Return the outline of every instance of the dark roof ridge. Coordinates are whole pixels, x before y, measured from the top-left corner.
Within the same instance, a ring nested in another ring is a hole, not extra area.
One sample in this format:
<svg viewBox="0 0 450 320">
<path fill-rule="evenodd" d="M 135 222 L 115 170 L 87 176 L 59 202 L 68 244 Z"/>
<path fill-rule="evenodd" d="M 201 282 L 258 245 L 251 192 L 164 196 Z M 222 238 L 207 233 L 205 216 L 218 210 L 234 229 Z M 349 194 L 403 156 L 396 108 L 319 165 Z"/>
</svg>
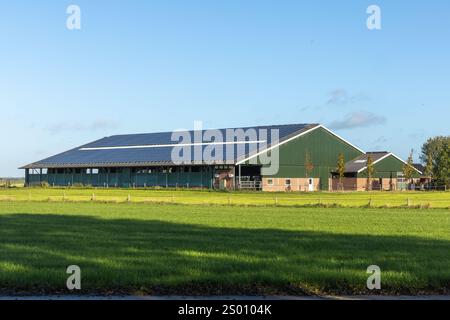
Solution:
<svg viewBox="0 0 450 320">
<path fill-rule="evenodd" d="M 277 128 L 291 126 L 301 126 L 308 127 L 312 128 L 321 125 L 318 123 L 289 123 L 291 124 L 269 125 L 263 125 L 251 126 L 237 127 L 215 128 L 203 128 L 202 131 L 211 130 L 222 130 L 236 129 L 240 129 L 265 128 Z M 116 134 L 109 136 L 103 137 L 106 138 L 117 137 L 121 137 L 137 135 L 163 134 L 165 134 L 178 131 L 187 132 L 195 132 L 200 130 L 188 129 L 177 130 L 178 130 L 169 131 L 147 132 L 136 133 L 124 134 Z"/>
</svg>

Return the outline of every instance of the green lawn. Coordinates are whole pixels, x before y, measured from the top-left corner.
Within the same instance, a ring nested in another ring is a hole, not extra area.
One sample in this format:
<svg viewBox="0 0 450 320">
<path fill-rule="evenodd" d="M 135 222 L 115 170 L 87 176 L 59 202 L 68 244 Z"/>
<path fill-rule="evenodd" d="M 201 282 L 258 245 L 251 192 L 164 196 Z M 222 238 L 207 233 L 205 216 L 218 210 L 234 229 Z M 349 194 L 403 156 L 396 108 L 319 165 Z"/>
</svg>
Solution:
<svg viewBox="0 0 450 320">
<path fill-rule="evenodd" d="M 287 193 L 239 192 L 228 192 L 185 190 L 168 190 L 104 189 L 66 189 L 50 188 L 46 189 L 38 188 L 14 188 L 10 189 L 0 189 L 0 201 L 63 201 L 91 201 L 93 194 L 96 201 L 123 202 L 130 200 L 131 202 L 197 204 L 213 204 L 267 206 L 303 206 L 320 204 L 325 205 L 336 205 L 350 207 L 358 207 L 370 205 L 375 207 L 385 207 L 420 206 L 439 208 L 450 208 L 450 192 L 350 192 L 344 193 L 338 192 L 330 193 L 326 192 L 304 193 L 297 192 Z"/>
<path fill-rule="evenodd" d="M 441 293 L 450 290 L 450 211 L 446 209 L 396 209 L 245 207 L 146 204 L 131 203 L 113 204 L 98 203 L 15 202 L 1 201 L 0 206 L 0 292 L 65 292 L 66 266 L 76 264 L 82 268 L 82 293 L 127 292 L 195 294 L 278 293 L 291 294 L 314 293 L 366 293 L 366 267 L 374 264 L 380 266 L 382 273 L 382 293 Z"/>
</svg>

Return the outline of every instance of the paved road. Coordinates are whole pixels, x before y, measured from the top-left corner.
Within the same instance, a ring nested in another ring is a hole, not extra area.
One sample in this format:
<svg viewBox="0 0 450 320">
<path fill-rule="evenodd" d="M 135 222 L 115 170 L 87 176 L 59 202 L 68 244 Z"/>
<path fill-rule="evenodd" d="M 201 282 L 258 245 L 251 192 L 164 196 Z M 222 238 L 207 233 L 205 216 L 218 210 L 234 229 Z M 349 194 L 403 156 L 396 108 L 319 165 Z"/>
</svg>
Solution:
<svg viewBox="0 0 450 320">
<path fill-rule="evenodd" d="M 206 300 L 450 300 L 450 296 L 319 296 L 240 296 L 170 296 L 87 296 L 65 295 L 59 296 L 0 296 L 0 300 L 154 300 Z"/>
</svg>

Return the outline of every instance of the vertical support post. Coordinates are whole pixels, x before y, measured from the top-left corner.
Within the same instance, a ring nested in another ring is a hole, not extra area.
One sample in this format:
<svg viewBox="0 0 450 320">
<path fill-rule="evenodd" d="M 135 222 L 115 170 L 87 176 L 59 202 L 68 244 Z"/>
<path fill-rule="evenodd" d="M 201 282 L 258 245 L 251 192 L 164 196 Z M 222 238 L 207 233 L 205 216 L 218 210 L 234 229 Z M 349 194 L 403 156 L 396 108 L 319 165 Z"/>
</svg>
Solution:
<svg viewBox="0 0 450 320">
<path fill-rule="evenodd" d="M 25 186 L 28 187 L 30 186 L 29 181 L 29 169 L 25 169 Z"/>
<path fill-rule="evenodd" d="M 241 189 L 241 166 L 239 163 L 238 170 L 238 189 Z"/>
<path fill-rule="evenodd" d="M 210 189 L 214 189 L 215 173 L 215 169 L 216 168 L 212 167 L 212 172 L 210 176 L 211 177 L 210 180 Z"/>
</svg>

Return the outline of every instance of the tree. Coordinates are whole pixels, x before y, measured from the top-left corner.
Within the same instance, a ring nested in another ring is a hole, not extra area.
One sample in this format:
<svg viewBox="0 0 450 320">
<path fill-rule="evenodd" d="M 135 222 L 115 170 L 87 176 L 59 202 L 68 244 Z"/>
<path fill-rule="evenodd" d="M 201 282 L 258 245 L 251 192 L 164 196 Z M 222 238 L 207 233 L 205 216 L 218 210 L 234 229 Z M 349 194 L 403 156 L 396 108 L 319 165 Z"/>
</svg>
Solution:
<svg viewBox="0 0 450 320">
<path fill-rule="evenodd" d="M 413 166 L 413 150 L 411 150 L 411 151 L 406 162 L 403 167 L 403 174 L 406 180 L 412 182 L 413 175 L 415 170 Z"/>
<path fill-rule="evenodd" d="M 370 191 L 372 190 L 372 186 L 371 181 L 373 176 L 375 172 L 374 163 L 372 156 L 369 153 L 366 164 L 367 183 L 367 190 Z"/>
<path fill-rule="evenodd" d="M 428 139 L 422 146 L 422 153 L 420 157 L 422 163 L 426 165 L 424 174 L 433 179 L 436 183 L 441 184 L 445 184 L 445 165 L 437 164 L 439 163 L 445 162 L 445 150 L 450 144 L 450 136 L 437 136 Z M 444 166 L 444 170 L 440 169 Z"/>
<path fill-rule="evenodd" d="M 427 178 L 431 178 L 432 180 L 433 175 L 434 165 L 433 160 L 432 153 L 429 151 L 427 155 L 426 163 L 425 168 L 423 173 Z"/>
<path fill-rule="evenodd" d="M 421 162 L 424 164 L 428 162 L 428 157 L 429 159 L 430 155 L 433 160 L 433 163 L 436 163 L 436 161 L 442 150 L 445 144 L 450 144 L 450 136 L 438 136 L 430 138 L 423 144 L 422 149 L 422 153 L 420 157 Z"/>
<path fill-rule="evenodd" d="M 340 152 L 338 159 L 337 168 L 337 172 L 339 176 L 339 186 L 343 191 L 343 179 L 345 172 L 345 162 L 344 155 L 341 153 Z"/>
<path fill-rule="evenodd" d="M 305 155 L 305 170 L 306 178 L 310 177 L 312 172 L 314 168 L 314 165 L 312 161 L 310 153 L 307 151 Z"/>
<path fill-rule="evenodd" d="M 434 176 L 438 183 L 438 184 L 443 185 L 447 185 L 445 186 L 450 187 L 450 144 L 445 142 L 442 148 L 442 149 L 437 158 L 436 164 L 434 168 Z"/>
</svg>

